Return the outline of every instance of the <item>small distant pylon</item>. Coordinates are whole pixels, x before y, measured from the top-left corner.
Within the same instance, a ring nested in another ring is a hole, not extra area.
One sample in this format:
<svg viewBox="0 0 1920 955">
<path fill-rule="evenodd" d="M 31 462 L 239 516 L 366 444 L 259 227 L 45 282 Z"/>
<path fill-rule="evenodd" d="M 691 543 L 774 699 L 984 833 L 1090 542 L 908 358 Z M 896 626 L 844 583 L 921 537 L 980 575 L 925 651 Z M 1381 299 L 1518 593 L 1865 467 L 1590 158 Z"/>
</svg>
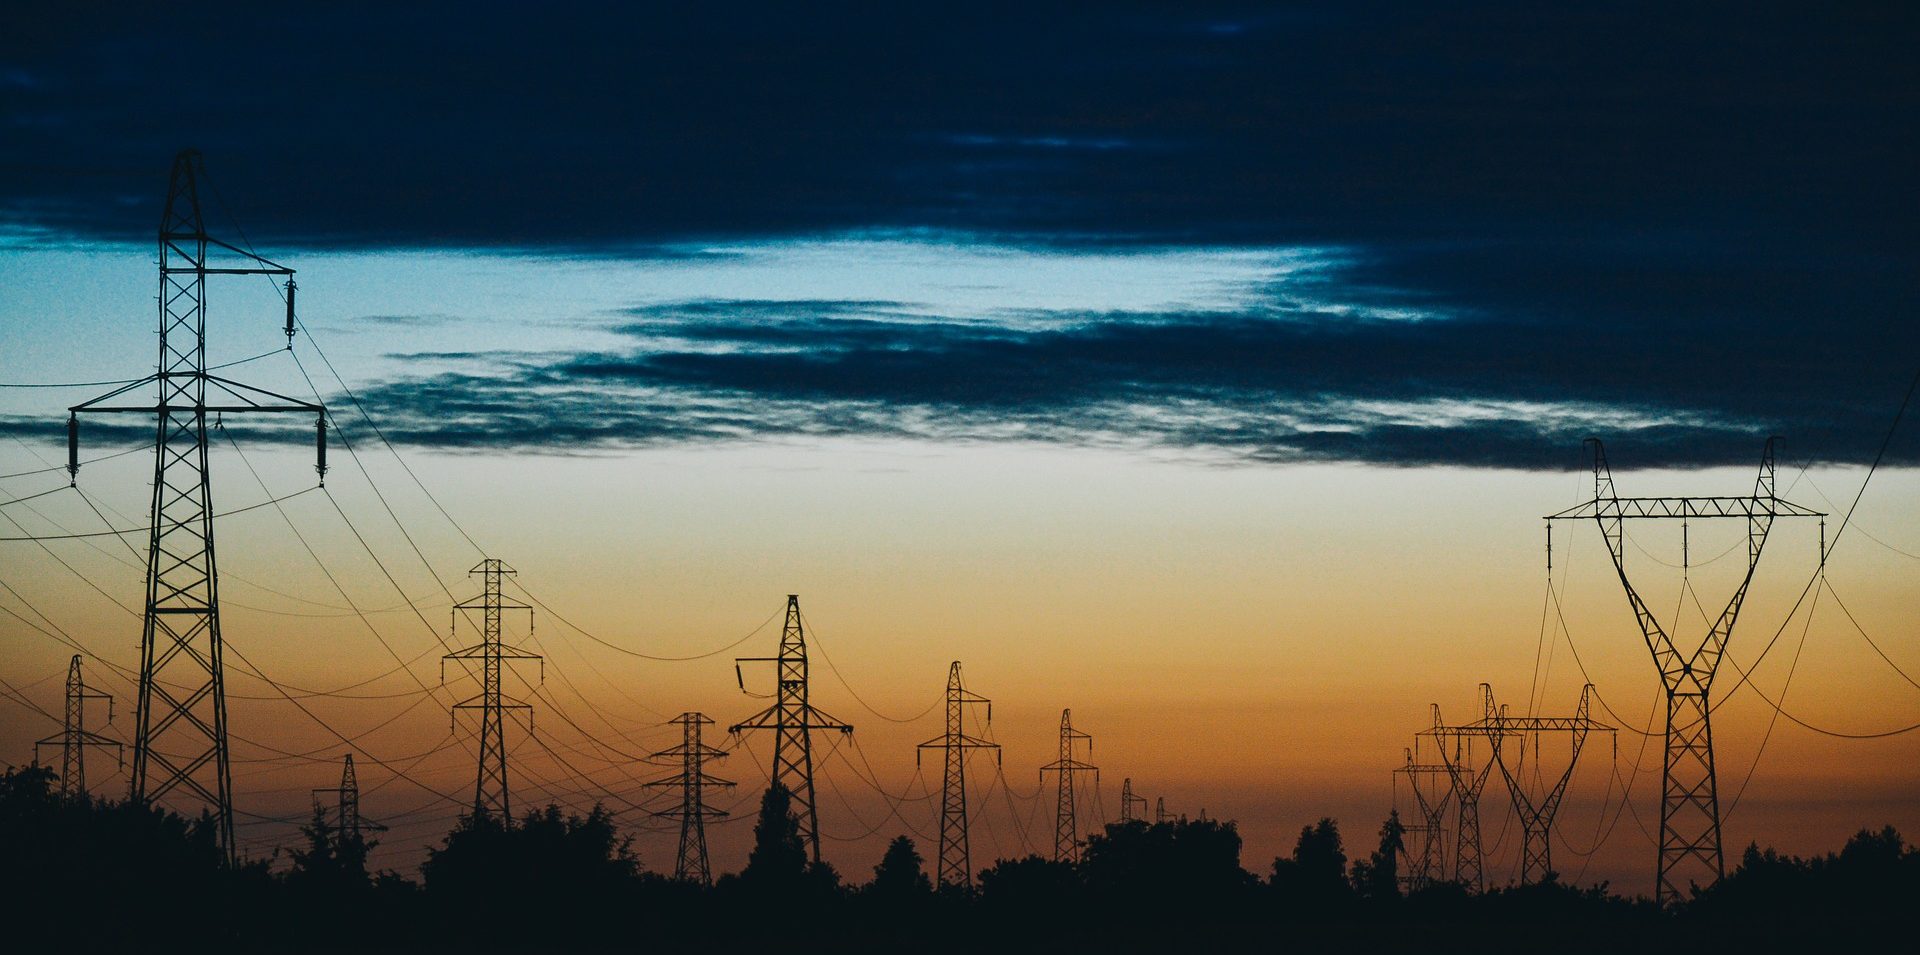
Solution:
<svg viewBox="0 0 1920 955">
<path fill-rule="evenodd" d="M 920 744 L 916 749 L 916 762 L 918 766 L 921 750 L 938 748 L 944 751 L 944 769 L 940 831 L 940 853 L 937 882 L 941 886 L 956 886 L 970 889 L 972 885 L 965 779 L 965 756 L 968 749 L 993 749 L 997 764 L 1001 756 L 999 745 L 969 736 L 964 731 L 964 707 L 969 704 L 987 705 L 987 722 L 991 722 L 991 700 L 965 689 L 962 680 L 961 662 L 952 661 L 946 688 L 946 730 L 942 736 Z"/>
<path fill-rule="evenodd" d="M 334 796 L 335 805 L 334 822 L 335 830 L 345 837 L 358 841 L 363 839 L 366 831 L 384 831 L 387 827 L 364 819 L 360 812 L 359 791 L 353 755 L 345 754 L 340 782 L 337 787 L 312 789 L 317 806 L 322 795 Z"/>
<path fill-rule="evenodd" d="M 776 736 L 772 782 L 780 783 L 790 792 L 801 839 L 807 844 L 812 862 L 820 863 L 819 833 L 809 732 L 816 729 L 835 730 L 850 736 L 854 727 L 838 721 L 813 707 L 809 702 L 807 653 L 797 595 L 789 594 L 785 622 L 777 656 L 769 658 L 736 658 L 736 676 L 744 692 L 744 679 L 738 664 L 746 662 L 770 662 L 777 665 L 777 698 L 771 706 L 728 729 L 734 735 L 750 730 L 773 730 Z"/>
<path fill-rule="evenodd" d="M 1063 709 L 1059 733 L 1059 759 L 1040 768 L 1043 783 L 1045 772 L 1056 772 L 1058 777 L 1056 813 L 1056 827 L 1053 859 L 1058 862 L 1078 862 L 1081 844 L 1078 834 L 1077 816 L 1073 776 L 1075 772 L 1093 772 L 1096 787 L 1098 783 L 1098 767 L 1074 758 L 1074 741 L 1085 739 L 1089 756 L 1092 748 L 1092 736 L 1073 728 L 1069 709 Z"/>
<path fill-rule="evenodd" d="M 1173 822 L 1176 817 L 1166 809 L 1164 796 L 1156 797 L 1155 808 L 1155 825 L 1166 824 Z"/>
<path fill-rule="evenodd" d="M 113 746 L 124 761 L 124 747 L 122 743 L 89 731 L 85 727 L 85 703 L 87 699 L 106 700 L 109 707 L 109 724 L 113 717 L 113 696 L 92 691 L 85 685 L 81 669 L 81 656 L 77 654 L 71 658 L 65 693 L 65 713 L 62 732 L 34 743 L 36 763 L 42 746 L 59 746 L 61 750 L 60 794 L 64 797 L 85 798 L 88 794 L 85 770 L 85 749 L 90 746 Z"/>
<path fill-rule="evenodd" d="M 679 759 L 679 773 L 644 784 L 656 788 L 679 788 L 682 802 L 675 808 L 653 812 L 654 817 L 679 819 L 680 831 L 674 878 L 707 886 L 712 882 L 704 823 L 707 818 L 723 818 L 729 815 L 727 811 L 706 806 L 703 789 L 708 786 L 731 787 L 736 783 L 705 773 L 703 764 L 707 758 L 725 758 L 729 752 L 703 743 L 702 727 L 715 722 L 700 712 L 685 712 L 667 723 L 683 727 L 683 740 L 680 745 L 651 754 L 654 760 Z"/>
<path fill-rule="evenodd" d="M 1591 684 L 1583 686 L 1576 712 L 1572 717 L 1509 717 L 1504 706 L 1496 707 L 1490 685 L 1482 683 L 1484 719 L 1463 729 L 1476 730 L 1490 738 L 1495 762 L 1504 778 L 1523 827 L 1523 857 L 1521 884 L 1544 882 L 1553 872 L 1551 861 L 1551 827 L 1574 771 L 1588 733 L 1596 731 L 1614 734 L 1616 728 L 1590 719 Z M 1508 762 L 1509 747 L 1502 745 L 1508 737 L 1519 737 L 1522 760 L 1528 743 L 1532 743 L 1537 769 L 1540 734 L 1550 732 L 1568 732 L 1571 742 L 1571 753 L 1564 773 L 1538 793 L 1532 793 Z"/>
<path fill-rule="evenodd" d="M 1484 892 L 1485 884 L 1479 812 L 1479 800 L 1494 768 L 1490 746 L 1484 756 L 1476 756 L 1472 743 L 1478 734 L 1445 725 L 1438 704 L 1431 704 L 1433 727 L 1425 734 L 1432 736 L 1451 780 L 1456 814 L 1456 829 L 1454 881 L 1472 891 Z"/>
<path fill-rule="evenodd" d="M 1144 821 L 1147 801 L 1144 797 L 1136 796 L 1131 785 L 1131 777 L 1123 778 L 1123 785 L 1121 794 L 1120 821 L 1124 823 L 1135 821 Z M 1139 811 L 1135 812 L 1137 806 Z"/>
<path fill-rule="evenodd" d="M 477 609 L 482 612 L 482 643 L 444 656 L 442 660 L 481 661 L 481 693 L 454 705 L 453 710 L 479 709 L 481 713 L 478 760 L 473 810 L 475 818 L 497 816 L 503 827 L 512 827 L 504 712 L 508 710 L 527 710 L 529 731 L 532 725 L 532 706 L 504 695 L 502 684 L 507 660 L 543 660 L 541 656 L 506 645 L 503 640 L 503 615 L 508 610 L 533 611 L 529 605 L 506 600 L 502 592 L 504 577 L 517 573 L 500 559 L 485 558 L 468 573 L 483 577 L 483 594 L 454 606 L 454 612 Z"/>
<path fill-rule="evenodd" d="M 1446 765 L 1418 763 L 1412 748 L 1406 748 L 1404 767 L 1395 770 L 1396 775 L 1404 774 L 1420 814 L 1420 825 L 1406 827 L 1407 835 L 1419 835 L 1419 854 L 1412 861 L 1403 877 L 1410 891 L 1417 891 L 1444 880 L 1444 813 L 1452 795 L 1450 781 L 1444 791 L 1435 785 L 1436 781 L 1447 781 L 1450 774 Z"/>
</svg>

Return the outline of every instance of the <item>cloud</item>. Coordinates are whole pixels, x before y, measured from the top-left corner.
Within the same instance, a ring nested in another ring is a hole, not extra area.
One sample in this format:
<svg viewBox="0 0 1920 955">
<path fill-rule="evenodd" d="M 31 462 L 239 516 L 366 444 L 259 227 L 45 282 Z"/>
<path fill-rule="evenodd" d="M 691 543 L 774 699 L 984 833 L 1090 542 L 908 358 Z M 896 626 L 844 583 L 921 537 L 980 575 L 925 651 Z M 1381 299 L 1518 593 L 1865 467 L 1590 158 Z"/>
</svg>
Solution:
<svg viewBox="0 0 1920 955">
<path fill-rule="evenodd" d="M 915 316 L 899 302 L 710 300 L 634 308 L 622 330 L 635 344 L 626 350 L 513 357 L 513 363 L 387 382 L 362 393 L 404 441 L 446 448 L 568 451 L 795 436 L 860 436 L 958 441 L 1036 441 L 1173 451 L 1243 462 L 1334 460 L 1401 466 L 1437 464 L 1531 469 L 1568 467 L 1586 435 L 1609 435 L 1640 464 L 1694 466 L 1749 462 L 1769 434 L 1788 435 L 1795 458 L 1857 461 L 1875 449 L 1901 360 L 1889 360 L 1869 379 L 1857 368 L 1815 380 L 1754 389 L 1747 363 L 1778 344 L 1731 337 L 1723 346 L 1728 368 L 1701 369 L 1694 354 L 1662 354 L 1657 319 L 1590 340 L 1582 327 L 1493 317 L 1411 322 L 1285 308 L 1152 314 L 1065 312 L 1014 323 Z M 1920 449 L 1907 442 L 1895 453 L 1911 463 Z"/>
</svg>

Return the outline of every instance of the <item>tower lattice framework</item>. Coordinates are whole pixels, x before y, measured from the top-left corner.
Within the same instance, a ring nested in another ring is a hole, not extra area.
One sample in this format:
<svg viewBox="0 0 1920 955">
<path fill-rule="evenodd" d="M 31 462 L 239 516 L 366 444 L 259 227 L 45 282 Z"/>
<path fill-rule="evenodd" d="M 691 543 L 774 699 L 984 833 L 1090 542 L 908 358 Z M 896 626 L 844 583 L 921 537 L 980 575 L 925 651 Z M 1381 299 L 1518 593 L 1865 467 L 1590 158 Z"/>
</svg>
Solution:
<svg viewBox="0 0 1920 955">
<path fill-rule="evenodd" d="M 1070 709 L 1063 709 L 1059 732 L 1059 756 L 1057 760 L 1040 768 L 1042 783 L 1047 772 L 1057 773 L 1056 820 L 1053 860 L 1059 862 L 1078 862 L 1082 845 L 1079 833 L 1074 773 L 1092 772 L 1098 786 L 1098 767 L 1075 758 L 1074 753 L 1076 741 L 1085 741 L 1089 756 L 1092 750 L 1092 736 L 1072 727 Z"/>
<path fill-rule="evenodd" d="M 61 751 L 60 793 L 63 797 L 84 798 L 89 795 L 85 766 L 85 754 L 88 747 L 113 747 L 122 754 L 124 750 L 122 743 L 86 729 L 85 705 L 87 700 L 106 700 L 109 708 L 109 723 L 112 719 L 113 696 L 103 693 L 95 692 L 85 684 L 81 666 L 81 655 L 77 654 L 71 658 L 66 684 L 63 726 L 61 733 L 35 742 L 36 763 L 42 746 L 58 746 Z"/>
<path fill-rule="evenodd" d="M 942 736 L 920 744 L 916 749 L 916 763 L 922 751 L 931 748 L 942 749 L 944 766 L 940 826 L 940 852 L 936 882 L 941 886 L 972 887 L 965 775 L 966 755 L 970 749 L 993 749 L 997 762 L 1000 757 L 1000 745 L 967 735 L 964 726 L 965 706 L 986 705 L 989 725 L 991 720 L 991 700 L 965 689 L 960 661 L 953 661 L 950 666 L 945 695 L 946 727 Z"/>
<path fill-rule="evenodd" d="M 1486 889 L 1479 809 L 1480 799 L 1495 767 L 1490 746 L 1476 748 L 1473 743 L 1484 734 L 1445 725 L 1438 703 L 1431 705 L 1433 727 L 1426 732 L 1433 740 L 1450 779 L 1455 810 L 1456 830 L 1453 881 L 1472 891 L 1482 892 Z"/>
<path fill-rule="evenodd" d="M 480 693 L 453 705 L 451 716 L 463 710 L 477 710 L 480 714 L 476 783 L 472 812 L 476 818 L 497 818 L 502 826 L 512 826 L 507 748 L 505 734 L 507 711 L 518 710 L 527 712 L 528 728 L 532 731 L 532 706 L 507 695 L 502 685 L 509 660 L 543 660 L 539 656 L 504 643 L 504 618 L 507 611 L 527 611 L 531 620 L 531 606 L 507 599 L 503 593 L 504 578 L 517 573 L 500 559 L 485 558 L 468 573 L 482 577 L 482 594 L 454 606 L 454 613 L 479 611 L 482 643 L 443 656 L 466 665 L 478 661 Z"/>
<path fill-rule="evenodd" d="M 679 745 L 651 754 L 654 760 L 678 760 L 680 768 L 676 774 L 645 784 L 652 788 L 679 789 L 681 798 L 677 807 L 653 812 L 655 817 L 675 819 L 679 821 L 679 838 L 674 874 L 677 879 L 711 885 L 712 879 L 704 824 L 706 820 L 728 817 L 727 811 L 706 806 L 703 792 L 707 786 L 730 787 L 736 783 L 705 773 L 705 760 L 724 758 L 729 752 L 703 743 L 701 727 L 715 723 L 701 712 L 684 712 L 668 723 L 682 727 L 683 739 Z"/>
<path fill-rule="evenodd" d="M 1403 880 L 1410 891 L 1418 891 L 1444 879 L 1444 814 L 1452 796 L 1451 775 L 1446 765 L 1416 762 L 1414 749 L 1406 748 L 1404 766 L 1394 771 L 1395 775 L 1404 775 L 1420 816 L 1420 824 L 1406 827 L 1407 835 L 1418 837 L 1418 855 L 1410 858 Z"/>
<path fill-rule="evenodd" d="M 1138 796 L 1133 791 L 1131 778 L 1127 777 L 1123 779 L 1121 795 L 1120 819 L 1122 823 L 1145 820 L 1147 801 L 1144 797 Z"/>
<path fill-rule="evenodd" d="M 728 729 L 732 735 L 750 731 L 772 731 L 775 739 L 772 781 L 783 785 L 790 792 L 801 838 L 808 847 L 812 863 L 820 863 L 819 837 L 811 738 L 812 730 L 833 730 L 849 736 L 854 728 L 831 717 L 809 704 L 807 651 L 797 595 L 789 595 L 778 656 L 766 658 L 736 658 L 736 677 L 744 691 L 744 679 L 738 664 L 752 662 L 774 663 L 777 674 L 776 700 L 772 705 Z"/>
<path fill-rule="evenodd" d="M 178 791 L 197 798 L 212 815 L 221 851 L 230 863 L 236 859 L 221 625 L 208 455 L 209 416 L 258 412 L 314 414 L 319 442 L 318 471 L 325 473 L 325 419 L 322 407 L 209 374 L 206 361 L 207 317 L 206 281 L 209 276 L 260 275 L 285 278 L 289 343 L 293 328 L 293 270 L 208 235 L 198 198 L 205 167 L 198 151 L 186 150 L 174 157 L 158 239 L 159 299 L 159 347 L 156 373 L 69 409 L 69 471 L 77 482 L 80 413 L 131 413 L 155 416 L 156 431 L 145 600 L 129 798 L 143 804 L 159 802 Z M 152 384 L 158 391 L 154 405 L 122 405 L 115 400 Z"/>
<path fill-rule="evenodd" d="M 1774 521 L 1778 518 L 1820 517 L 1824 531 L 1824 515 L 1776 496 L 1774 438 L 1767 439 L 1752 495 L 1737 497 L 1685 497 L 1619 498 L 1602 443 L 1590 438 L 1596 491 L 1594 500 L 1547 517 L 1547 521 L 1592 519 L 1601 530 L 1619 579 L 1659 674 L 1667 701 L 1660 838 L 1656 869 L 1656 899 L 1664 904 L 1679 901 L 1689 883 L 1712 884 L 1724 875 L 1721 821 L 1710 719 L 1712 686 Z M 1678 645 L 1637 592 L 1625 566 L 1625 522 L 1644 519 L 1679 520 L 1684 533 L 1691 520 L 1744 519 L 1747 528 L 1746 569 L 1735 591 L 1698 645 Z"/>
</svg>

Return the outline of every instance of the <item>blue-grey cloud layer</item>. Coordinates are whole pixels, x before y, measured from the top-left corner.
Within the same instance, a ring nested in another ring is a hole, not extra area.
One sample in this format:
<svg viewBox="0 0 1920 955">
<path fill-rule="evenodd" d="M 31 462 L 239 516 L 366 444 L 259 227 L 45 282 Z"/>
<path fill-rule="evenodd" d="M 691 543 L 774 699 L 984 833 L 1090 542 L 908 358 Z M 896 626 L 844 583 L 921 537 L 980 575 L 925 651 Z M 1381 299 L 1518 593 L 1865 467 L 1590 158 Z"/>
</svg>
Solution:
<svg viewBox="0 0 1920 955">
<path fill-rule="evenodd" d="M 1920 353 L 1913 318 L 1920 303 L 1920 124 L 1920 8 L 1892 5 L 1409 3 L 893 5 L 866 8 L 784 4 L 640 5 L 610 14 L 472 4 L 329 6 L 306 13 L 201 7 L 15 10 L 0 45 L 0 218 L 87 237 L 141 239 L 154 220 L 167 155 L 188 142 L 205 150 L 222 196 L 261 243 L 355 248 L 458 245 L 619 253 L 687 239 L 926 227 L 1038 244 L 1340 246 L 1360 255 L 1335 300 L 1389 290 L 1451 318 L 1419 326 L 1325 322 L 1267 314 L 1170 314 L 1148 323 L 1083 316 L 1050 330 L 963 322 L 925 325 L 807 306 L 773 318 L 715 301 L 709 325 L 675 317 L 704 346 L 542 358 L 524 374 L 391 382 L 381 392 L 422 443 L 668 440 L 765 433 L 934 433 L 1074 439 L 1111 434 L 1267 456 L 1528 465 L 1554 459 L 1561 421 L 1433 413 L 1424 427 L 1381 412 L 1382 402 L 1587 409 L 1597 430 L 1643 426 L 1667 464 L 1746 460 L 1761 431 L 1779 430 L 1822 457 L 1867 458 Z M 599 386 L 628 404 L 575 402 Z"/>
</svg>

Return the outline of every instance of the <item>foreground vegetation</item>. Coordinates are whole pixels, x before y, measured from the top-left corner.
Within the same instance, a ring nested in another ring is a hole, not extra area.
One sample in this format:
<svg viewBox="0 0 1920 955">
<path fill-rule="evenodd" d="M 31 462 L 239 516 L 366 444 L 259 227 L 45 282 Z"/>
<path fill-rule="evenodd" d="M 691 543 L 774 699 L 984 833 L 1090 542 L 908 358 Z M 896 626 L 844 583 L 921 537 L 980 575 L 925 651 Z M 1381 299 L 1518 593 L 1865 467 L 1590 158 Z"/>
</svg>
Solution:
<svg viewBox="0 0 1920 955">
<path fill-rule="evenodd" d="M 748 866 L 707 889 L 646 872 L 607 811 L 570 815 L 554 807 L 530 813 L 508 828 L 486 819 L 465 818 L 430 854 L 414 879 L 365 867 L 369 844 L 315 817 L 285 872 L 273 873 L 264 861 L 224 867 L 209 826 L 131 804 L 60 798 L 46 769 L 22 769 L 0 776 L 0 923 L 9 952 L 63 942 L 92 950 L 124 946 L 171 949 L 207 932 L 214 950 L 272 949 L 626 951 L 678 944 L 710 951 L 786 950 L 852 952 L 999 950 L 1246 951 L 1765 951 L 1850 949 L 1895 940 L 1920 886 L 1920 854 L 1890 828 L 1859 832 L 1837 853 L 1802 859 L 1750 847 L 1725 881 L 1668 911 L 1646 901 L 1552 883 L 1472 894 L 1450 884 L 1403 895 L 1395 863 L 1400 824 L 1389 817 L 1374 848 L 1352 860 L 1332 819 L 1303 829 L 1293 852 L 1257 875 L 1241 867 L 1241 840 L 1231 822 L 1124 823 L 1091 837 L 1077 866 L 1035 857 L 999 861 L 982 871 L 976 893 L 935 892 L 918 848 L 904 835 L 891 843 L 870 877 L 855 885 L 828 866 L 809 866 L 783 791 L 772 788 L 763 799 Z"/>
</svg>

